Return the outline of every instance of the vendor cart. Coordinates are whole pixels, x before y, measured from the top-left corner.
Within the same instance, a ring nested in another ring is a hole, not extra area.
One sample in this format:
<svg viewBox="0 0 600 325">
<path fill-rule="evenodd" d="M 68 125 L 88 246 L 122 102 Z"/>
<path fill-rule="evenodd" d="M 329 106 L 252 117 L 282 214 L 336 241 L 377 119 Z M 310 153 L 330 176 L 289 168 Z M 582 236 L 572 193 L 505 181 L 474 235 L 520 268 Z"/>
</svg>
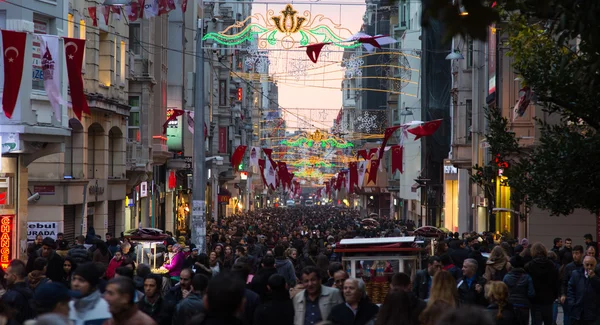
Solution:
<svg viewBox="0 0 600 325">
<path fill-rule="evenodd" d="M 402 272 L 407 274 L 414 280 L 416 272 L 420 267 L 421 253 L 422 249 L 415 240 L 415 237 L 388 237 L 386 238 L 366 238 L 344 239 L 335 246 L 335 253 L 342 253 L 342 263 L 345 269 L 351 277 L 361 279 L 365 282 L 367 294 L 373 303 L 382 304 L 389 290 L 391 277 L 395 273 Z"/>
</svg>

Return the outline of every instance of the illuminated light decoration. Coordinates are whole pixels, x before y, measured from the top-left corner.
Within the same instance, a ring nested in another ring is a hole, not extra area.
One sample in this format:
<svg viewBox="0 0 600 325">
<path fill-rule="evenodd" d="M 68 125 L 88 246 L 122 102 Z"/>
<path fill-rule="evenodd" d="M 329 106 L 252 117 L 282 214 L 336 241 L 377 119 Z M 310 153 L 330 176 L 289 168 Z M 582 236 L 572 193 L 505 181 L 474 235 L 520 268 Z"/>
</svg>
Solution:
<svg viewBox="0 0 600 325">
<path fill-rule="evenodd" d="M 275 46 L 279 41 L 283 48 L 288 50 L 298 46 L 294 45 L 306 46 L 312 43 L 328 43 L 341 48 L 355 48 L 360 47 L 361 43 L 349 43 L 345 41 L 346 37 L 340 34 L 352 35 L 351 31 L 321 14 L 314 16 L 307 10 L 301 15 L 289 4 L 281 11 L 281 15 L 275 15 L 274 10 L 268 10 L 266 17 L 261 14 L 254 14 L 241 21 L 237 21 L 232 25 L 220 32 L 211 32 L 202 37 L 204 41 L 210 40 L 225 46 L 236 46 L 247 41 L 251 42 L 257 39 L 267 39 L 259 42 L 258 47 L 263 49 L 269 46 Z M 240 32 L 230 35 L 230 30 L 243 28 Z M 283 35 L 280 41 L 277 37 Z"/>
<path fill-rule="evenodd" d="M 342 61 L 342 67 L 345 67 L 346 70 L 345 73 L 346 78 L 351 78 L 358 77 L 362 76 L 362 67 L 364 64 L 364 60 L 354 54 L 348 58 L 344 58 Z"/>
<path fill-rule="evenodd" d="M 6 269 L 12 259 L 12 252 L 11 241 L 12 235 L 13 221 L 14 215 L 4 215 L 0 217 L 0 266 L 2 269 Z"/>
<path fill-rule="evenodd" d="M 237 99 L 238 101 L 242 101 L 243 97 L 243 90 L 240 86 L 237 90 Z"/>
<path fill-rule="evenodd" d="M 334 135 L 317 130 L 311 134 L 303 134 L 295 137 L 289 140 L 284 140 L 279 143 L 286 146 L 294 147 L 315 148 L 320 147 L 326 149 L 335 148 L 340 149 L 353 148 L 354 144 L 348 142 Z"/>
<path fill-rule="evenodd" d="M 329 162 L 323 161 L 319 161 L 315 163 L 314 164 L 308 161 L 304 160 L 300 161 L 291 163 L 290 165 L 297 168 L 312 166 L 319 168 L 331 168 L 335 167 L 335 164 Z"/>
</svg>

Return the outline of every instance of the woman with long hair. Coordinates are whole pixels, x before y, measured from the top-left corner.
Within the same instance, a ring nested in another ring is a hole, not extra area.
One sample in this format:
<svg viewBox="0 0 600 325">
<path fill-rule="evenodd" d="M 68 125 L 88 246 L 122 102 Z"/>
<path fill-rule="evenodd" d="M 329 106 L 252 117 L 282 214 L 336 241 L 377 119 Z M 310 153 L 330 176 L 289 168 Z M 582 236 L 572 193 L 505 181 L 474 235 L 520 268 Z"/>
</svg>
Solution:
<svg viewBox="0 0 600 325">
<path fill-rule="evenodd" d="M 223 262 L 223 265 L 224 269 L 229 270 L 230 270 L 234 263 L 234 259 L 233 250 L 232 246 L 228 245 L 226 246 L 225 246 Z"/>
<path fill-rule="evenodd" d="M 72 275 L 77 266 L 76 262 L 70 257 L 68 256 L 64 259 L 63 264 L 63 284 L 65 284 L 69 289 L 71 286 L 71 281 Z"/>
<path fill-rule="evenodd" d="M 451 309 L 456 308 L 459 299 L 456 281 L 450 273 L 442 270 L 437 273 L 433 278 L 430 292 L 430 296 L 425 309 L 421 315 L 420 320 L 423 325 L 431 325 L 435 324 L 440 316 L 441 312 Z"/>
<path fill-rule="evenodd" d="M 418 309 L 415 303 L 415 299 L 411 299 L 410 294 L 404 291 L 394 291 L 388 293 L 383 303 L 380 308 L 375 324 L 376 325 L 419 325 L 418 314 Z"/>
<path fill-rule="evenodd" d="M 517 323 L 517 319 L 513 310 L 512 306 L 509 302 L 509 293 L 507 285 L 503 282 L 499 281 L 491 281 L 485 285 L 485 297 L 490 303 L 485 310 L 489 311 L 496 321 L 496 325 L 512 325 Z"/>
<path fill-rule="evenodd" d="M 485 270 L 483 277 L 488 281 L 502 281 L 504 277 L 508 272 L 511 268 L 508 257 L 502 247 L 496 245 L 493 249 L 486 263 Z"/>
<path fill-rule="evenodd" d="M 221 270 L 221 262 L 216 251 L 212 251 L 209 256 L 208 261 L 209 266 L 212 271 L 212 276 L 216 276 Z"/>
</svg>

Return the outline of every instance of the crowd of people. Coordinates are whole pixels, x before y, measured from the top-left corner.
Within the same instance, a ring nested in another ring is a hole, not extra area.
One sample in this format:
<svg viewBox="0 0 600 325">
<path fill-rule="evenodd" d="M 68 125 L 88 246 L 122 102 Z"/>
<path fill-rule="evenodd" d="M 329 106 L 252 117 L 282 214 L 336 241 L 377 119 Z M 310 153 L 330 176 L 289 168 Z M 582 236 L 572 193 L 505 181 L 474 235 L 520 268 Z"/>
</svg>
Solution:
<svg viewBox="0 0 600 325">
<path fill-rule="evenodd" d="M 591 235 L 585 235 L 586 246 L 572 246 L 572 240 L 557 238 L 549 251 L 541 242 L 530 245 L 526 238 L 519 241 L 492 234 L 458 233 L 443 235 L 424 244 L 422 269 L 411 274 L 396 272 L 388 276 L 389 291 L 381 305 L 375 304 L 369 295 L 362 275 L 352 279 L 334 245 L 343 238 L 401 236 L 414 230 L 413 223 L 376 217 L 370 218 L 368 223 L 354 210 L 325 206 L 257 210 L 207 224 L 207 254 L 201 252 L 184 236 L 171 237 L 166 241 L 167 251 L 163 264 L 158 270 L 137 262 L 135 245 L 126 238 L 113 238 L 109 233 L 104 240 L 94 235 L 79 236 L 71 246 L 60 233 L 56 239 L 38 237 L 28 248 L 28 261 L 12 260 L 0 281 L 0 324 L 74 325 L 113 324 L 183 325 L 188 324 L 229 325 L 326 325 L 432 325 L 477 324 L 556 325 L 558 305 L 562 305 L 565 325 L 595 324 L 598 318 L 600 283 L 595 241 Z"/>
</svg>

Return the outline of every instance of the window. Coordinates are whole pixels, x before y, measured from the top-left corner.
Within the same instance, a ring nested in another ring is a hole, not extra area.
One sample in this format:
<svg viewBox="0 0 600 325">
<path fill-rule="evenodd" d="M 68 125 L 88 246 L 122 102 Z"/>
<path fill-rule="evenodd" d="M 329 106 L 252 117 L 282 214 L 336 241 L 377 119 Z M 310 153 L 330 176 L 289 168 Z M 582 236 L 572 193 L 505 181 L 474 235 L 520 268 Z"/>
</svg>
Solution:
<svg viewBox="0 0 600 325">
<path fill-rule="evenodd" d="M 471 140 L 472 122 L 472 100 L 468 99 L 470 100 L 466 100 L 465 105 L 465 110 L 466 118 L 465 117 L 466 124 L 465 122 L 466 130 L 466 137 L 469 141 Z"/>
<path fill-rule="evenodd" d="M 227 84 L 226 80 L 220 80 L 219 83 L 219 106 L 226 106 L 227 104 Z"/>
<path fill-rule="evenodd" d="M 467 68 L 472 68 L 473 64 L 473 40 L 470 36 L 467 41 L 467 53 L 466 62 Z"/>
<path fill-rule="evenodd" d="M 141 54 L 141 43 L 140 45 L 141 32 L 140 25 L 138 24 L 130 24 L 129 29 L 129 50 L 133 52 L 136 56 Z"/>
<path fill-rule="evenodd" d="M 111 66 L 112 62 L 111 57 L 111 52 L 113 51 L 113 47 L 111 43 L 112 39 L 108 33 L 100 31 L 99 36 L 99 63 L 98 61 L 99 80 L 100 84 L 109 87 L 111 84 Z"/>
<path fill-rule="evenodd" d="M 125 84 L 125 79 L 126 59 L 126 55 L 125 42 L 122 40 L 120 43 L 120 74 L 121 78 L 120 80 L 121 84 Z"/>
<path fill-rule="evenodd" d="M 74 18 L 73 14 L 70 14 L 69 12 L 68 17 L 68 36 L 69 38 L 73 38 L 74 36 Z"/>
<path fill-rule="evenodd" d="M 44 90 L 43 77 L 43 71 L 41 62 L 42 58 L 41 39 L 37 37 L 33 37 L 32 64 L 32 89 L 37 90 Z M 37 15 L 34 15 L 34 33 L 39 34 L 49 34 L 50 32 L 49 27 L 50 29 L 49 19 L 45 17 Z"/>
<path fill-rule="evenodd" d="M 403 4 L 402 7 L 401 15 L 400 26 L 403 27 L 407 27 L 407 5 L 405 4 Z"/>
<path fill-rule="evenodd" d="M 128 121 L 128 141 L 133 142 L 141 142 L 140 127 L 140 96 L 129 96 L 129 105 L 131 106 L 130 115 Z"/>
<path fill-rule="evenodd" d="M 350 99 L 351 97 L 351 92 L 350 85 L 348 82 L 347 89 L 347 99 Z"/>
</svg>

